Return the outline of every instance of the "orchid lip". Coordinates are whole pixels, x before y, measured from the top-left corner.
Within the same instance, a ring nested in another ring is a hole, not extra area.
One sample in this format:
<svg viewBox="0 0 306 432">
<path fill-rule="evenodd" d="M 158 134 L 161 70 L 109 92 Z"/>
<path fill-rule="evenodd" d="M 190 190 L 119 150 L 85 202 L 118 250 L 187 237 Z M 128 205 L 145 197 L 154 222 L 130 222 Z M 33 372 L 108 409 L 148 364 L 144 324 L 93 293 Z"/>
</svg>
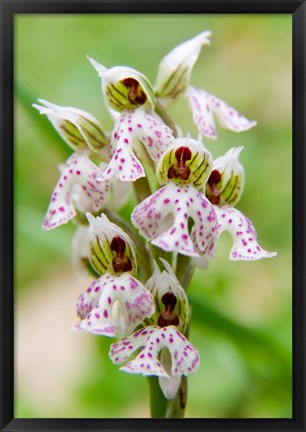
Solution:
<svg viewBox="0 0 306 432">
<path fill-rule="evenodd" d="M 132 354 L 140 348 L 143 348 L 134 360 L 130 361 L 120 369 L 130 373 L 139 373 L 146 376 L 154 375 L 171 379 L 172 377 L 186 375 L 195 372 L 199 365 L 199 355 L 197 351 L 177 329 L 175 326 L 171 325 L 166 327 L 150 326 L 141 329 L 137 331 L 130 337 L 124 338 L 110 347 L 109 356 L 116 365 L 127 361 Z M 164 348 L 168 349 L 170 353 L 172 362 L 171 368 L 168 372 L 157 356 Z"/>
<path fill-rule="evenodd" d="M 76 330 L 82 331 L 86 331 L 107 336 L 115 336 L 117 332 L 117 323 L 123 332 L 129 335 L 146 317 L 150 317 L 154 311 L 154 305 L 151 293 L 135 278 L 128 273 L 124 273 L 120 275 L 115 275 L 108 273 L 95 280 L 89 287 L 84 294 L 79 297 L 77 305 L 77 313 L 82 321 L 76 325 Z M 114 318 L 113 308 L 117 301 L 121 306 L 121 322 Z"/>
</svg>

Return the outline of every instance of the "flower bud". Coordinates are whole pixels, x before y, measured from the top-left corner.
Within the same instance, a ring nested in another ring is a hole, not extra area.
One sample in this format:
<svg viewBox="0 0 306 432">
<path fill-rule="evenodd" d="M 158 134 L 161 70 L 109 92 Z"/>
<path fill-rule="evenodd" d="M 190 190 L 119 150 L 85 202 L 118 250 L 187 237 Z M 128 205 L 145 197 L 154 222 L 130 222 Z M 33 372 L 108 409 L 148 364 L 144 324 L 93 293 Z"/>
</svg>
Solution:
<svg viewBox="0 0 306 432">
<path fill-rule="evenodd" d="M 120 112 L 126 109 L 130 109 L 133 110 L 139 106 L 143 106 L 150 109 L 154 107 L 155 103 L 154 93 L 151 85 L 148 79 L 141 73 L 134 69 L 123 66 L 118 66 L 108 69 L 91 58 L 87 57 L 100 76 L 102 81 L 102 90 L 104 97 L 110 108 Z"/>
<path fill-rule="evenodd" d="M 110 222 L 104 214 L 101 214 L 101 217 L 95 217 L 89 213 L 85 213 L 89 222 L 89 259 L 91 264 L 97 273 L 101 275 L 106 273 L 117 274 L 121 274 L 126 272 L 130 272 L 135 275 L 137 271 L 135 252 L 135 247 L 133 243 L 126 233 L 116 225 Z"/>
<path fill-rule="evenodd" d="M 162 102 L 165 107 L 186 91 L 189 84 L 192 69 L 200 53 L 202 45 L 210 43 L 209 37 L 212 33 L 210 31 L 206 31 L 193 38 L 184 42 L 175 48 L 163 58 L 159 66 L 157 81 L 155 87 L 155 94 Z"/>
<path fill-rule="evenodd" d="M 218 158 L 214 161 L 213 168 L 206 185 L 206 195 L 212 204 L 219 205 L 228 204 L 232 206 L 235 206 L 239 200 L 242 194 L 244 185 L 244 171 L 243 167 L 238 160 L 241 151 L 244 147 L 237 147 L 229 150 L 225 155 Z"/>
<path fill-rule="evenodd" d="M 93 116 L 86 112 L 75 108 L 59 106 L 39 98 L 39 102 L 44 106 L 33 104 L 33 107 L 39 110 L 40 114 L 45 114 L 48 118 L 54 127 L 67 144 L 76 151 L 88 148 L 95 152 L 99 152 L 103 147 L 107 148 L 108 144 L 108 140 L 99 123 Z"/>
<path fill-rule="evenodd" d="M 212 157 L 209 151 L 203 147 L 201 143 L 195 140 L 188 138 L 180 138 L 175 140 L 175 142 L 162 156 L 156 171 L 158 180 L 161 184 L 165 184 L 169 182 L 174 182 L 181 185 L 191 184 L 197 188 L 200 189 L 207 179 L 211 169 L 212 163 Z"/>
</svg>

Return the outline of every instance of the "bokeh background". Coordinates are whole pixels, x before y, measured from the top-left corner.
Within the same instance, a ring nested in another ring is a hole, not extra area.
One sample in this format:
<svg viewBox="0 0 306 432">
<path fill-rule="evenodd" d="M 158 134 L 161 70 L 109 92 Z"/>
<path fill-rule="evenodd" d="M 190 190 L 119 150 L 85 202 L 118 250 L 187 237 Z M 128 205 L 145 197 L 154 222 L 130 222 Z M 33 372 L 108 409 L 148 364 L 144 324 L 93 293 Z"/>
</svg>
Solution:
<svg viewBox="0 0 306 432">
<path fill-rule="evenodd" d="M 195 272 L 189 292 L 192 309 L 191 341 L 200 350 L 201 364 L 197 374 L 189 378 L 189 391 L 186 417 L 239 418 L 289 418 L 292 414 L 291 371 L 291 290 L 291 227 L 291 167 L 292 145 L 291 114 L 291 15 L 16 15 L 15 20 L 15 115 L 16 293 L 15 314 L 16 318 L 15 417 L 149 417 L 148 386 L 145 378 L 120 372 L 106 356 L 113 339 L 72 332 L 71 327 L 76 323 L 75 306 L 77 297 L 91 281 L 78 278 L 71 265 L 71 243 L 75 227 L 70 223 L 50 232 L 42 232 L 41 225 L 51 194 L 58 177 L 57 167 L 71 152 L 45 119 L 31 106 L 39 97 L 63 106 L 74 106 L 90 112 L 99 119 L 106 130 L 111 130 L 112 123 L 102 100 L 100 80 L 86 58 L 88 54 L 106 66 L 127 65 L 142 71 L 154 84 L 159 61 L 173 47 L 207 29 L 212 31 L 211 46 L 203 48 L 192 75 L 192 83 L 225 100 L 249 118 L 257 120 L 258 126 L 239 135 L 219 128 L 219 140 L 204 142 L 216 158 L 233 146 L 245 146 L 240 158 L 246 170 L 245 192 L 237 207 L 251 218 L 257 230 L 260 243 L 265 249 L 279 252 L 276 258 L 249 263 L 228 261 L 231 239 L 225 233 L 219 242 L 217 258 L 205 272 Z M 181 100 L 170 111 L 185 133 L 197 134 L 185 101 Z M 128 218 L 133 206 L 132 200 L 122 213 Z"/>
</svg>

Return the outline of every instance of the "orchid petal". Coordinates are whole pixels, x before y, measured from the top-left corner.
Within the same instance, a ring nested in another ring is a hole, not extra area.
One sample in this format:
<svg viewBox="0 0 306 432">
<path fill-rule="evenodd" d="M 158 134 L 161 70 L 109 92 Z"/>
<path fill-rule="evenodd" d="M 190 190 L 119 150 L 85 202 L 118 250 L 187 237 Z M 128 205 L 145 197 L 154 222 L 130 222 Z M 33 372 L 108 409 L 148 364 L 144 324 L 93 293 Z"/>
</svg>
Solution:
<svg viewBox="0 0 306 432">
<path fill-rule="evenodd" d="M 176 395 L 180 385 L 181 381 L 181 376 L 177 375 L 174 376 L 166 377 L 159 376 L 158 380 L 159 382 L 160 387 L 166 399 L 173 399 Z"/>
<path fill-rule="evenodd" d="M 118 273 L 130 271 L 136 274 L 137 273 L 136 250 L 135 245 L 127 234 L 119 227 L 115 224 L 109 221 L 107 217 L 103 214 L 99 217 L 95 217 L 89 213 L 85 213 L 89 223 L 88 240 L 89 247 L 88 252 L 88 256 L 91 263 L 96 272 L 101 275 L 109 272 L 112 273 Z M 116 258 L 118 256 L 114 242 L 117 242 L 120 249 L 120 262 L 116 263 Z"/>
<path fill-rule="evenodd" d="M 111 346 L 109 355 L 114 364 L 118 364 L 125 361 L 139 348 L 144 347 L 142 351 L 138 354 L 136 358 L 119 369 L 131 373 L 139 373 L 143 375 L 155 375 L 167 378 L 195 373 L 200 361 L 198 352 L 178 330 L 175 326 L 160 327 L 154 326 L 149 326 L 137 331 L 131 336 L 123 339 Z M 168 348 L 171 358 L 171 370 L 169 374 L 158 358 L 159 353 L 164 348 Z"/>
<path fill-rule="evenodd" d="M 156 175 L 160 184 L 164 184 L 169 182 L 173 182 L 182 185 L 191 184 L 199 190 L 207 180 L 210 173 L 213 162 L 212 155 L 203 145 L 201 141 L 197 141 L 188 137 L 175 139 L 174 143 L 168 147 L 162 156 L 156 169 Z"/>
<path fill-rule="evenodd" d="M 76 310 L 77 316 L 82 320 L 86 319 L 86 318 L 96 305 L 98 301 L 101 294 L 99 289 L 94 289 L 90 286 L 85 293 L 82 293 L 79 297 L 77 301 Z"/>
<path fill-rule="evenodd" d="M 75 150 L 84 150 L 89 147 L 92 151 L 99 152 L 102 148 L 107 149 L 108 144 L 108 140 L 106 135 L 103 131 L 101 126 L 98 120 L 90 114 L 82 110 L 70 107 L 59 106 L 39 98 L 39 101 L 42 105 L 33 104 L 33 107 L 39 110 L 40 114 L 45 114 L 48 118 L 54 127 L 67 144 Z"/>
<path fill-rule="evenodd" d="M 125 323 L 124 324 L 124 334 L 130 334 L 146 318 L 151 316 L 154 311 L 154 304 L 151 293 L 136 279 L 129 274 L 125 273 L 121 275 L 116 275 L 106 274 L 100 277 L 92 283 L 85 293 L 80 296 L 78 301 L 77 308 L 78 315 L 82 318 L 81 322 L 75 326 L 75 330 L 84 330 L 96 334 L 108 336 L 115 336 L 117 332 L 116 327 L 116 318 L 113 317 L 113 306 L 119 300 L 124 314 Z"/>
<path fill-rule="evenodd" d="M 270 252 L 266 251 L 260 247 L 257 241 L 257 236 L 255 228 L 250 220 L 238 210 L 230 206 L 226 205 L 221 207 L 214 206 L 218 218 L 219 228 L 219 234 L 226 230 L 232 237 L 234 242 L 230 255 L 230 259 L 234 261 L 239 260 L 246 260 L 244 261 L 257 260 L 263 258 L 270 258 L 276 256 L 277 252 Z"/>
<path fill-rule="evenodd" d="M 164 57 L 160 63 L 158 73 L 155 89 L 156 96 L 161 100 L 164 106 L 168 105 L 185 91 L 189 84 L 192 69 L 200 53 L 202 45 L 206 44 L 210 44 L 209 36 L 211 35 L 211 31 L 205 31 L 197 36 L 179 45 Z"/>
<path fill-rule="evenodd" d="M 76 208 L 81 207 L 82 212 L 87 210 L 97 211 L 103 207 L 107 202 L 109 193 L 109 181 L 98 182 L 97 178 L 101 173 L 100 169 L 90 160 L 85 152 L 77 152 L 70 157 L 62 168 L 60 178 L 53 192 L 48 210 L 43 223 L 43 229 L 48 230 L 52 229 L 71 220 L 76 214 Z M 74 198 L 77 194 L 77 199 Z"/>
<path fill-rule="evenodd" d="M 241 197 L 244 186 L 244 169 L 238 159 L 243 147 L 231 148 L 225 155 L 218 158 L 214 161 L 213 168 L 206 184 L 206 197 L 214 204 L 222 205 L 227 204 L 234 206 L 237 204 Z"/>
<path fill-rule="evenodd" d="M 140 203 L 134 210 L 131 216 L 132 223 L 137 227 L 142 235 L 153 244 L 167 251 L 176 251 L 182 254 L 192 256 L 199 256 L 196 246 L 190 236 L 188 226 L 188 217 L 194 220 L 194 238 L 202 251 L 212 247 L 217 231 L 217 219 L 213 207 L 203 194 L 192 186 L 188 185 L 181 187 L 172 183 L 168 184 Z"/>
<path fill-rule="evenodd" d="M 188 320 L 189 310 L 188 300 L 185 292 L 168 262 L 161 257 L 160 260 L 166 269 L 161 272 L 155 261 L 154 262 L 154 272 L 150 279 L 146 282 L 146 286 L 152 294 L 155 301 L 156 308 L 155 313 L 148 321 L 152 324 L 157 324 L 159 316 L 165 311 L 165 303 L 163 302 L 164 296 L 170 293 L 175 297 L 175 305 L 172 310 L 173 314 L 180 321 L 176 325 L 179 330 L 183 332 L 185 331 Z"/>
<path fill-rule="evenodd" d="M 200 89 L 192 87 L 189 87 L 186 94 L 193 116 L 193 120 L 201 134 L 211 139 L 217 139 L 217 134 L 214 119 L 215 116 L 218 120 L 220 125 L 221 126 L 235 132 L 245 131 L 253 127 L 257 124 L 256 121 L 252 121 L 243 116 L 236 110 L 218 98 Z"/>
<path fill-rule="evenodd" d="M 209 260 L 206 255 L 202 257 L 196 257 L 192 258 L 192 261 L 195 266 L 201 270 L 206 270 L 208 268 L 209 264 Z"/>
<path fill-rule="evenodd" d="M 114 176 L 122 181 L 135 181 L 139 178 L 146 176 L 145 172 L 141 163 L 133 151 L 128 142 L 125 148 L 119 144 L 115 152 L 106 169 L 103 173 L 99 178 L 99 181 L 103 181 L 109 179 Z"/>
<path fill-rule="evenodd" d="M 141 177 L 145 177 L 145 172 L 141 163 L 135 155 L 134 150 L 140 154 L 143 145 L 153 161 L 158 162 L 162 154 L 174 140 L 171 129 L 145 112 L 142 108 L 132 111 L 124 111 L 117 121 L 113 131 L 110 143 L 111 160 L 105 172 L 101 175 L 99 179 L 104 180 L 114 176 L 123 181 L 134 181 Z"/>
<path fill-rule="evenodd" d="M 88 59 L 96 70 L 102 81 L 102 90 L 104 98 L 111 109 L 121 112 L 126 109 L 133 110 L 138 106 L 142 106 L 145 108 L 152 109 L 155 104 L 155 96 L 151 85 L 147 77 L 138 71 L 129 67 L 123 66 L 116 66 L 108 69 L 93 59 L 88 56 Z"/>
<path fill-rule="evenodd" d="M 181 375 L 177 375 L 171 376 L 171 366 L 172 362 L 170 353 L 168 349 L 165 348 L 160 351 L 160 361 L 165 369 L 169 376 L 167 377 L 159 376 L 158 378 L 160 387 L 164 395 L 168 399 L 173 399 L 177 393 L 181 382 Z"/>
</svg>

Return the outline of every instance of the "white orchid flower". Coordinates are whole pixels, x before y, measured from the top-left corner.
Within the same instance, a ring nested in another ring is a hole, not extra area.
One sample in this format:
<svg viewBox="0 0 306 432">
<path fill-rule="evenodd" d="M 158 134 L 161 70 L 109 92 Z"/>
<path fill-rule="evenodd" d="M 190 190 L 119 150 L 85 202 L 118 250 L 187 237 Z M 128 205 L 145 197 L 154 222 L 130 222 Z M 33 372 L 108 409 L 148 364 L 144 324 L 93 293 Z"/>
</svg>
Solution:
<svg viewBox="0 0 306 432">
<path fill-rule="evenodd" d="M 154 245 L 164 250 L 175 252 L 195 257 L 199 257 L 199 250 L 209 258 L 213 249 L 217 232 L 217 219 L 212 205 L 202 192 L 196 188 L 203 188 L 210 172 L 212 160 L 211 154 L 198 143 L 190 138 L 176 139 L 176 144 L 165 152 L 157 168 L 157 176 L 160 182 L 167 184 L 137 205 L 131 215 L 132 222 L 142 235 Z M 191 237 L 189 224 L 190 218 L 193 222 L 192 237 Z"/>
</svg>

